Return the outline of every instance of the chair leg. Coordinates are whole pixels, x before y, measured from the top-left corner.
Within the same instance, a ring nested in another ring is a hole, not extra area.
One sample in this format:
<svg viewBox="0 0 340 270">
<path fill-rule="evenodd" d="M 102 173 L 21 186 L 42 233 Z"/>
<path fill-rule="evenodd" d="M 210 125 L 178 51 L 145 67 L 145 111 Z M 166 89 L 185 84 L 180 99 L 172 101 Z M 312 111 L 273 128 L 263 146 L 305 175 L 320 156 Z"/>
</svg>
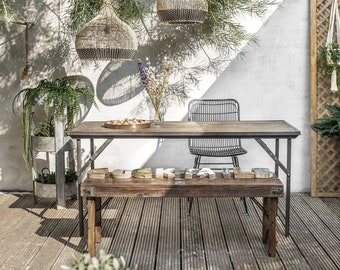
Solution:
<svg viewBox="0 0 340 270">
<path fill-rule="evenodd" d="M 200 164 L 201 156 L 197 155 L 196 154 L 194 162 L 194 166 L 195 170 L 197 168 L 199 168 Z M 188 197 L 188 201 L 189 205 L 188 214 L 190 217 L 193 202 L 193 198 L 192 197 Z"/>
<path fill-rule="evenodd" d="M 243 202 L 243 203 L 245 210 L 246 215 L 248 215 L 248 209 L 246 199 L 246 197 L 242 197 L 241 199 Z"/>
<path fill-rule="evenodd" d="M 238 157 L 236 156 L 232 156 L 232 160 L 234 168 L 235 167 L 239 167 Z"/>
<path fill-rule="evenodd" d="M 239 167 L 238 157 L 236 156 L 232 156 L 232 160 L 234 168 L 235 167 Z M 243 203 L 245 210 L 246 215 L 248 215 L 248 209 L 246 199 L 245 197 L 241 197 L 241 199 L 243 202 Z"/>
<path fill-rule="evenodd" d="M 200 155 L 196 155 L 195 158 L 194 163 L 194 167 L 195 169 L 199 168 L 200 164 L 201 156 Z"/>
<path fill-rule="evenodd" d="M 189 203 L 188 201 L 189 205 L 188 214 L 190 216 L 191 215 L 191 211 L 193 202 L 193 197 L 192 197 L 188 198 Z"/>
</svg>

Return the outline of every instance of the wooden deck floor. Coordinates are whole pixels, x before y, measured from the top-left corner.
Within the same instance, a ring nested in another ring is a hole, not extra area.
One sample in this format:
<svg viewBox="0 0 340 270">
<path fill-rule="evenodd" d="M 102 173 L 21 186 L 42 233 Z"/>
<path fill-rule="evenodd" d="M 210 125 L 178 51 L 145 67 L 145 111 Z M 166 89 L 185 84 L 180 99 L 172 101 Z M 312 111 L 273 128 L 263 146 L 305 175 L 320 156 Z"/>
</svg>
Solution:
<svg viewBox="0 0 340 270">
<path fill-rule="evenodd" d="M 195 199 L 191 216 L 187 216 L 187 199 L 169 198 L 163 199 L 123 198 L 113 199 L 103 213 L 103 239 L 98 247 L 115 254 L 124 256 L 129 265 L 139 264 L 138 270 L 164 269 L 180 270 L 204 269 L 340 269 L 340 199 L 314 199 L 305 194 L 293 194 L 292 199 L 291 222 L 291 237 L 285 238 L 282 220 L 284 200 L 280 199 L 277 236 L 278 244 L 276 258 L 269 258 L 261 241 L 261 214 L 259 209 L 248 200 L 249 216 L 245 215 L 243 205 L 239 198 Z M 31 194 L 0 194 L 0 269 L 32 269 L 37 270 L 60 269 L 61 265 L 69 264 L 77 254 L 86 251 L 86 238 L 79 237 L 77 202 L 68 201 L 68 209 L 57 211 L 53 201 L 42 200 L 34 205 Z"/>
</svg>

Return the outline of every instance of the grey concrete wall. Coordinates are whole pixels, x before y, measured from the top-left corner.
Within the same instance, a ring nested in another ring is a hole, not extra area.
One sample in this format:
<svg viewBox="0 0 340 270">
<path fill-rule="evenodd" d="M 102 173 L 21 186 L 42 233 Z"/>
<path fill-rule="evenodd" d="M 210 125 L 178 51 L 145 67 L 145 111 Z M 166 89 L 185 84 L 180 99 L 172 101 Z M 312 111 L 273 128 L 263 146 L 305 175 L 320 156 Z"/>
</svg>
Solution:
<svg viewBox="0 0 340 270">
<path fill-rule="evenodd" d="M 245 46 L 243 57 L 236 58 L 208 89 L 197 90 L 195 95 L 207 98 L 236 98 L 241 103 L 241 119 L 284 119 L 302 131 L 302 135 L 293 141 L 292 191 L 308 191 L 310 187 L 309 134 L 309 22 L 308 14 L 309 5 L 307 0 L 284 0 L 280 8 L 276 10 L 256 34 L 258 41 L 258 45 Z M 134 92 L 130 90 L 129 95 L 122 94 L 114 100 L 109 97 L 122 90 L 111 86 L 116 82 L 124 82 L 127 86 L 132 82 L 128 80 L 124 81 L 124 72 L 132 73 L 136 72 L 136 63 L 130 62 L 122 65 L 113 63 L 95 65 L 79 63 L 74 57 L 74 48 L 69 57 L 67 46 L 58 43 L 58 25 L 54 25 L 60 10 L 57 1 L 45 1 L 43 7 L 40 1 L 33 1 L 39 11 L 36 21 L 37 27 L 33 27 L 31 31 L 32 68 L 27 81 L 20 81 L 20 73 L 23 67 L 23 34 L 15 27 L 11 27 L 4 38 L 13 37 L 11 41 L 0 45 L 1 76 L 0 85 L 0 165 L 1 171 L 0 190 L 31 190 L 30 170 L 26 170 L 22 157 L 22 148 L 23 142 L 21 120 L 19 116 L 14 116 L 11 111 L 12 98 L 21 88 L 33 85 L 45 76 L 55 77 L 67 74 L 81 74 L 91 80 L 97 94 L 100 110 L 92 108 L 85 120 L 99 120 L 118 119 L 130 116 L 141 99 L 145 98 L 139 90 Z M 143 166 L 162 167 L 192 167 L 193 157 L 188 153 L 186 140 L 173 141 L 139 140 L 134 141 L 122 140 L 113 143 L 102 155 L 95 166 L 106 166 L 110 168 L 135 168 Z M 243 143 L 249 154 L 240 158 L 241 168 L 247 170 L 253 167 L 265 166 L 272 167 L 273 163 L 254 140 L 244 140 Z M 167 110 L 166 120 L 186 119 L 186 106 L 173 106 Z M 84 155 L 83 160 L 87 158 L 88 145 L 84 144 Z M 206 77 L 207 85 L 210 85 L 211 78 Z M 280 148 L 285 151 L 285 143 Z M 285 154 L 281 156 L 285 161 Z"/>
</svg>

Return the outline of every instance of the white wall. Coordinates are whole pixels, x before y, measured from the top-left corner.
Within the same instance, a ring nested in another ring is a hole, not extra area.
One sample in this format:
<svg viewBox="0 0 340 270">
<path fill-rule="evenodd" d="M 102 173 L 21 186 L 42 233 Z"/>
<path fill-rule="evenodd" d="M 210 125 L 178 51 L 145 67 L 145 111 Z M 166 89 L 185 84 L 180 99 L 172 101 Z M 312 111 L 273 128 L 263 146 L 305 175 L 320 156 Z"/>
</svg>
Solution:
<svg viewBox="0 0 340 270">
<path fill-rule="evenodd" d="M 308 14 L 308 1 L 284 0 L 280 8 L 275 11 L 257 33 L 258 45 L 245 46 L 243 58 L 236 58 L 218 78 L 206 77 L 200 86 L 192 93 L 192 97 L 219 98 L 235 97 L 241 103 L 241 119 L 284 119 L 302 131 L 302 135 L 293 141 L 292 182 L 292 191 L 308 191 L 310 186 L 309 147 L 309 56 L 308 38 L 309 21 Z M 32 52 L 35 60 L 28 80 L 19 82 L 20 70 L 23 65 L 23 46 L 20 39 L 10 45 L 0 45 L 1 56 L 0 87 L 0 166 L 1 170 L 0 181 L 0 190 L 31 190 L 30 171 L 26 171 L 22 156 L 22 128 L 19 116 L 13 116 L 10 109 L 12 99 L 19 89 L 32 85 L 45 76 L 56 75 L 53 69 L 54 62 L 63 67 L 57 70 L 57 75 L 81 74 L 91 80 L 98 98 L 99 111 L 93 107 L 84 120 L 108 120 L 136 116 L 136 107 L 145 96 L 141 90 L 125 96 L 124 87 L 130 88 L 135 84 L 134 79 L 126 79 L 123 72 L 132 73 L 137 71 L 136 61 L 126 63 L 80 64 L 78 60 L 73 61 L 74 52 L 67 58 L 59 54 L 64 51 L 55 40 L 41 40 L 37 37 L 50 33 L 52 28 L 43 23 L 37 28 L 32 28 L 35 37 L 31 46 L 35 48 L 49 48 L 49 53 L 39 57 Z M 135 168 L 144 166 L 159 167 L 192 167 L 193 157 L 188 154 L 186 140 L 166 140 L 162 141 L 152 140 L 116 140 L 102 154 L 96 163 L 98 167 L 106 166 L 110 168 Z M 264 166 L 272 167 L 272 162 L 254 140 L 244 140 L 243 144 L 248 151 L 247 155 L 240 157 L 241 168 L 247 170 L 253 167 Z M 180 120 L 186 117 L 186 106 L 174 105 L 167 109 L 166 120 Z M 52 1 L 45 1 L 50 8 L 58 10 L 58 5 Z M 84 144 L 85 152 L 83 158 L 87 158 L 88 145 Z M 137 116 L 147 116 L 149 110 L 145 110 Z M 53 18 L 54 14 L 48 13 L 43 16 Z M 37 25 L 42 22 L 44 18 L 38 18 Z M 284 153 L 285 147 L 284 143 L 280 148 Z M 3 55 L 7 53 L 10 47 L 10 56 Z M 46 29 L 41 29 L 41 25 L 45 25 Z M 53 48 L 59 53 L 52 53 Z M 18 30 L 11 28 L 12 33 Z"/>
</svg>

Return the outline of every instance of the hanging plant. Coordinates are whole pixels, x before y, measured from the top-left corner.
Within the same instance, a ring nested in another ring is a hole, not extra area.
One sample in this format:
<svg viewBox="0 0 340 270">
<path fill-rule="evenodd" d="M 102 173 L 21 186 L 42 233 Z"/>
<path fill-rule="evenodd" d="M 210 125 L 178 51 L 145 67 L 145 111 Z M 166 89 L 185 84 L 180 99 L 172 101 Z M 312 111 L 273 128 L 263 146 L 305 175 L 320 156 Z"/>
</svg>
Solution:
<svg viewBox="0 0 340 270">
<path fill-rule="evenodd" d="M 74 76 L 66 77 L 50 81 L 46 79 L 40 81 L 36 87 L 24 89 L 17 93 L 13 99 L 12 108 L 15 109 L 15 104 L 19 102 L 21 97 L 23 96 L 23 112 L 22 117 L 24 129 L 24 157 L 26 162 L 28 163 L 29 157 L 32 120 L 31 113 L 31 106 L 36 104 L 37 102 L 43 106 L 47 116 L 51 115 L 57 119 L 64 122 L 70 129 L 73 126 L 75 118 L 80 111 L 80 104 L 90 102 L 96 106 L 93 92 L 87 87 L 79 87 L 77 77 Z"/>
<path fill-rule="evenodd" d="M 337 43 L 330 43 L 330 44 L 322 48 L 320 52 L 319 59 L 319 64 L 320 70 L 322 74 L 327 75 L 331 74 L 333 70 L 337 70 L 339 69 L 340 57 L 340 45 Z"/>
<path fill-rule="evenodd" d="M 336 136 L 340 136 L 340 106 L 338 105 L 325 105 L 325 108 L 328 110 L 329 114 L 321 118 L 316 119 L 315 123 L 311 125 L 311 128 L 317 132 L 322 136 L 327 136 L 331 137 Z"/>
<path fill-rule="evenodd" d="M 338 76 L 340 61 L 340 45 L 339 47 L 340 41 L 340 16 L 338 6 L 338 0 L 333 0 L 332 3 L 330 15 L 329 22 L 328 30 L 325 45 L 320 52 L 319 58 L 320 68 L 320 72 L 325 75 L 331 75 L 331 85 L 330 89 L 333 93 L 338 91 L 338 80 L 339 82 Z M 334 42 L 334 37 L 335 32 L 333 27 L 336 26 L 336 42 Z"/>
<path fill-rule="evenodd" d="M 338 91 L 340 87 L 340 79 L 337 75 L 340 70 L 340 45 L 337 43 L 332 42 L 326 46 L 321 49 L 319 56 L 319 69 L 322 75 L 331 75 L 331 91 L 334 92 Z"/>
</svg>

